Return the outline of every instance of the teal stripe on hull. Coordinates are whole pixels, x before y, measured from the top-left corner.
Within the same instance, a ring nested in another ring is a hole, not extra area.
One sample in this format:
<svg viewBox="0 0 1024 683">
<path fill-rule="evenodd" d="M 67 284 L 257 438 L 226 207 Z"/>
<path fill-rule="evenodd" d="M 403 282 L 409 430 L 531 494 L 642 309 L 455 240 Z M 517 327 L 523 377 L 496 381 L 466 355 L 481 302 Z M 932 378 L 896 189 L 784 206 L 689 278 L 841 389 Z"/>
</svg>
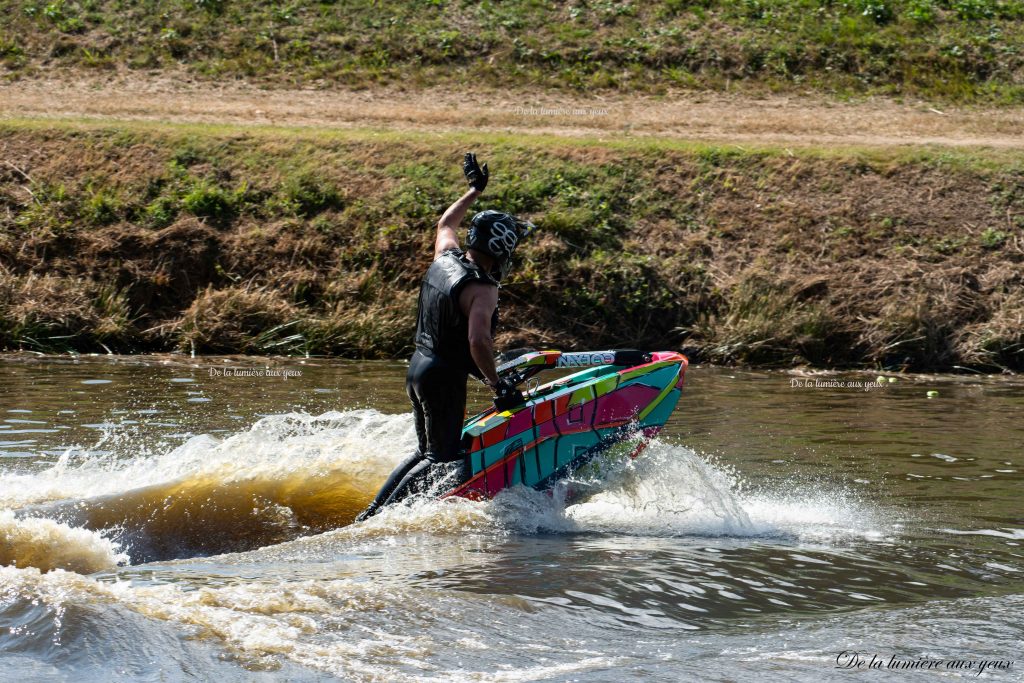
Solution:
<svg viewBox="0 0 1024 683">
<path fill-rule="evenodd" d="M 661 401 L 642 421 L 643 427 L 652 426 L 663 426 L 668 420 L 675 408 L 681 395 L 680 389 L 672 389 Z"/>
</svg>

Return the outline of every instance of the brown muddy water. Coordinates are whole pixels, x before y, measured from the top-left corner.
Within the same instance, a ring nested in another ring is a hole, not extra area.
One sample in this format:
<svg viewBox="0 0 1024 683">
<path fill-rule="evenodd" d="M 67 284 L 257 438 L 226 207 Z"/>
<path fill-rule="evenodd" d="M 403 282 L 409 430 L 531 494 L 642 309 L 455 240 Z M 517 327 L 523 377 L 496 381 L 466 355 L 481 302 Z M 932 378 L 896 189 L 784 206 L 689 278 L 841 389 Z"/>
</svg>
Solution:
<svg viewBox="0 0 1024 683">
<path fill-rule="evenodd" d="M 584 500 L 567 505 L 560 496 L 515 489 L 490 502 L 418 501 L 353 526 L 349 523 L 414 440 L 401 363 L 277 359 L 244 358 L 7 356 L 0 361 L 0 658 L 4 681 L 566 681 L 844 681 L 876 663 L 887 669 L 866 676 L 1021 680 L 1024 667 L 1024 501 L 1024 379 L 980 376 L 902 376 L 878 386 L 873 374 L 802 374 L 691 367 L 680 406 L 659 439 L 637 461 L 612 463 Z M 891 667 L 924 661 L 928 672 L 896 671 Z M 481 407 L 487 395 L 478 388 L 470 400 Z"/>
</svg>

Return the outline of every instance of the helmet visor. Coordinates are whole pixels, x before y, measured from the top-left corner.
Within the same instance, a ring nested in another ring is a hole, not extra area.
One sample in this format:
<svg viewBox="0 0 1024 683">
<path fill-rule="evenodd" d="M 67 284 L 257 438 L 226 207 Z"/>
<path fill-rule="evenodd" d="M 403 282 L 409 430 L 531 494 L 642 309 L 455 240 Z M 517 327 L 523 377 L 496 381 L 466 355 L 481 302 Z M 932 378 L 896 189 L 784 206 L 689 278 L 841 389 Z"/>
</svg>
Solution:
<svg viewBox="0 0 1024 683">
<path fill-rule="evenodd" d="M 537 228 L 532 222 L 525 220 L 517 219 L 516 224 L 519 242 L 520 241 L 525 238 L 533 232 Z"/>
<path fill-rule="evenodd" d="M 532 222 L 519 219 L 515 219 L 517 237 L 515 246 L 517 247 L 520 242 L 537 228 Z M 513 263 L 512 254 L 500 262 L 498 272 L 499 281 L 506 280 L 512 268 Z"/>
</svg>

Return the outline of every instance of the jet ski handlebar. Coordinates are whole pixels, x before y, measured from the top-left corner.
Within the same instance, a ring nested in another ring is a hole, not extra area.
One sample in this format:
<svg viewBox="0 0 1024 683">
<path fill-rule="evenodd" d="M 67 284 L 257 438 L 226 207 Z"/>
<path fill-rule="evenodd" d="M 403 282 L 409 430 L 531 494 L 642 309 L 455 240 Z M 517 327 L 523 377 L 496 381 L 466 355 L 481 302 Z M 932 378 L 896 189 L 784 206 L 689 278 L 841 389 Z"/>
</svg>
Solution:
<svg viewBox="0 0 1024 683">
<path fill-rule="evenodd" d="M 499 377 L 514 385 L 522 383 L 543 370 L 559 368 L 580 368 L 605 365 L 628 367 L 652 362 L 652 353 L 632 349 L 574 352 L 548 351 L 531 352 L 525 353 L 496 367 Z"/>
</svg>

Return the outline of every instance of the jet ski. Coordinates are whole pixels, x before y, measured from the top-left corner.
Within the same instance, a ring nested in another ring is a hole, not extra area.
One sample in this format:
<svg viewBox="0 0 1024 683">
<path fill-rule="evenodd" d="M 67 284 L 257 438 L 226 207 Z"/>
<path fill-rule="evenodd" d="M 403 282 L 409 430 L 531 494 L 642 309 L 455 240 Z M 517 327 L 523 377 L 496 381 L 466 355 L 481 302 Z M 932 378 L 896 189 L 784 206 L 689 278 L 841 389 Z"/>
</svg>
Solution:
<svg viewBox="0 0 1024 683">
<path fill-rule="evenodd" d="M 463 431 L 463 443 L 468 445 L 469 479 L 440 497 L 458 496 L 473 499 L 490 499 L 506 488 L 522 485 L 544 491 L 611 449 L 625 445 L 635 458 L 666 423 L 679 399 L 688 362 L 684 355 L 674 352 L 644 352 L 633 350 L 608 350 L 592 352 L 543 351 L 526 353 L 497 367 L 499 376 L 517 386 L 526 383 L 526 403 L 512 410 L 498 411 L 493 408 L 467 419 Z M 543 371 L 583 368 L 542 385 L 533 378 Z"/>
</svg>

